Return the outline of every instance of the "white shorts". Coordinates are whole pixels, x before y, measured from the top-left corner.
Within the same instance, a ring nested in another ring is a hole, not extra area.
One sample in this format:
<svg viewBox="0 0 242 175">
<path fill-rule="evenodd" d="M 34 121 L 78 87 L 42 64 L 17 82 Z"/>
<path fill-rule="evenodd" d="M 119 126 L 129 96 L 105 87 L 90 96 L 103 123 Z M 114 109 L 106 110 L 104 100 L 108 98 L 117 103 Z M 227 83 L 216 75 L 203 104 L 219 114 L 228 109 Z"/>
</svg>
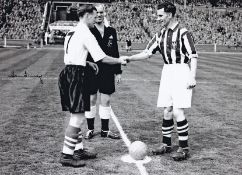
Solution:
<svg viewBox="0 0 242 175">
<path fill-rule="evenodd" d="M 167 107 L 172 106 L 175 108 L 190 108 L 191 106 L 192 94 L 192 89 L 187 89 L 188 83 L 190 76 L 190 69 L 188 64 L 165 64 L 163 68 L 161 76 L 159 92 L 157 104 L 157 107 Z"/>
</svg>

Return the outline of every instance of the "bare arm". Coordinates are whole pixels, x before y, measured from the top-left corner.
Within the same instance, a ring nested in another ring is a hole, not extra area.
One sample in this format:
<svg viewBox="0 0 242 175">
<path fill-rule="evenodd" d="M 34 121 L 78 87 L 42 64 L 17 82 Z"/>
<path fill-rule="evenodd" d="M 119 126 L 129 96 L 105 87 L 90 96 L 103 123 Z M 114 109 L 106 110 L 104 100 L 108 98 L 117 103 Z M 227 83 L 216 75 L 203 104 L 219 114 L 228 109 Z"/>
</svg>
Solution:
<svg viewBox="0 0 242 175">
<path fill-rule="evenodd" d="M 186 49 L 186 51 L 190 60 L 190 79 L 188 83 L 188 89 L 191 89 L 195 87 L 196 85 L 196 81 L 195 77 L 196 79 L 197 62 L 198 54 L 197 56 L 195 45 L 194 47 L 194 42 L 192 36 L 190 32 L 188 32 L 183 36 L 182 40 L 182 44 L 183 43 Z"/>
<path fill-rule="evenodd" d="M 192 58 L 190 63 L 191 75 L 194 79 L 196 78 L 197 64 L 197 58 Z"/>
<path fill-rule="evenodd" d="M 125 66 L 126 62 L 123 58 L 119 58 L 119 59 L 108 56 L 104 57 L 101 61 L 104 63 L 113 65 L 116 64 L 124 64 Z"/>
<path fill-rule="evenodd" d="M 144 52 L 141 52 L 137 54 L 130 56 L 128 56 L 126 60 L 129 61 L 138 61 L 146 59 L 150 57 L 150 56 L 147 52 L 143 51 Z"/>
<path fill-rule="evenodd" d="M 88 61 L 87 60 L 87 65 L 91 68 L 92 68 L 96 75 L 97 73 L 98 75 L 99 70 L 98 65 L 95 63 Z"/>
<path fill-rule="evenodd" d="M 195 80 L 196 76 L 197 64 L 197 58 L 191 58 L 190 67 L 191 72 L 190 77 L 190 79 L 188 83 L 187 88 L 190 89 L 194 88 L 196 85 L 196 78 Z"/>
<path fill-rule="evenodd" d="M 128 56 L 124 59 L 127 60 L 127 62 L 132 61 L 138 61 L 142 60 L 147 59 L 156 52 L 159 47 L 157 37 L 157 33 L 150 41 L 146 47 L 145 50 L 144 50 L 141 52 L 137 54 L 130 56 Z"/>
</svg>

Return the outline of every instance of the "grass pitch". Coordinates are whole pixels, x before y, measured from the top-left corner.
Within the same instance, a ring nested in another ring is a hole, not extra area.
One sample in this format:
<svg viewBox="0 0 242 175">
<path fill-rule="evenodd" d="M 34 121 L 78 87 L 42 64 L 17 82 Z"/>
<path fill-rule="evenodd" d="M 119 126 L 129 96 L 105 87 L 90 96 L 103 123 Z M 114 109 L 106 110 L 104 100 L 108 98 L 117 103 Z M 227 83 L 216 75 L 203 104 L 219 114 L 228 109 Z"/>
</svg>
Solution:
<svg viewBox="0 0 242 175">
<path fill-rule="evenodd" d="M 6 49 L 0 48 L 0 90 L 1 94 L 0 113 L 0 174 L 53 175 L 71 175 L 75 174 L 90 175 L 135 175 L 140 174 L 134 165 L 125 163 L 120 160 L 121 156 L 129 152 L 122 140 L 116 140 L 104 139 L 100 137 L 100 119 L 96 116 L 95 125 L 95 137 L 89 141 L 84 140 L 85 146 L 94 148 L 98 153 L 98 159 L 87 161 L 87 166 L 82 168 L 70 168 L 62 167 L 58 162 L 63 143 L 64 131 L 69 115 L 61 111 L 57 80 L 58 75 L 64 66 L 63 61 L 63 51 L 56 49 L 34 49 L 30 50 L 20 49 Z M 197 86 L 194 91 L 192 108 L 186 112 L 190 127 L 190 136 L 191 158 L 182 162 L 174 162 L 169 155 L 159 156 L 152 156 L 152 161 L 145 165 L 150 175 L 164 174 L 169 175 L 238 175 L 242 173 L 242 154 L 241 150 L 242 138 L 242 117 L 242 75 L 242 63 L 241 54 L 204 54 L 199 54 L 197 77 Z M 125 132 L 131 141 L 139 140 L 145 142 L 151 150 L 161 143 L 161 126 L 162 110 L 156 108 L 156 104 L 160 75 L 163 62 L 158 55 L 144 62 L 133 62 L 123 68 L 122 83 L 118 85 L 112 99 L 112 107 L 120 122 Z M 9 77 L 12 71 L 17 75 L 22 76 L 26 72 L 30 75 L 42 75 L 43 84 L 38 77 Z M 177 145 L 177 134 L 174 133 L 172 139 L 173 145 Z M 112 131 L 119 132 L 111 120 L 110 127 Z M 81 129 L 86 132 L 86 123 Z"/>
</svg>

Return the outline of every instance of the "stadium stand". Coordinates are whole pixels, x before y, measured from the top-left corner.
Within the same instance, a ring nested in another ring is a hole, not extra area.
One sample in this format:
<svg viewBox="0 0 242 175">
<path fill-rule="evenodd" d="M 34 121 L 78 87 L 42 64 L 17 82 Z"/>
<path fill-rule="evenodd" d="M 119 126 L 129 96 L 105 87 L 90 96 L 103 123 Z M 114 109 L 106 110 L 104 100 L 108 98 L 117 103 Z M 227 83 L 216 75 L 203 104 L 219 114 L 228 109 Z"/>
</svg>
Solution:
<svg viewBox="0 0 242 175">
<path fill-rule="evenodd" d="M 184 5 L 182 0 L 172 0 L 179 4 L 177 16 L 184 26 L 193 32 L 193 36 L 196 44 L 214 44 L 237 47 L 242 46 L 242 2 L 239 0 L 215 0 L 216 3 L 210 3 L 210 0 L 187 0 L 186 8 Z M 117 29 L 119 42 L 125 42 L 127 35 L 131 38 L 132 43 L 146 43 L 157 32 L 158 28 L 157 21 L 155 21 L 155 4 L 159 2 L 158 0 L 117 0 L 112 3 L 107 4 L 108 11 L 107 16 L 111 25 Z M 2 0 L 0 6 L 0 39 L 7 35 L 7 39 L 24 39 L 39 43 L 40 39 L 44 37 L 44 33 L 48 29 L 41 27 L 43 24 L 43 17 L 47 0 Z M 66 26 L 73 27 L 75 22 L 66 22 L 60 19 L 54 22 L 52 17 L 51 19 L 51 23 L 46 23 L 50 30 L 51 26 L 55 31 L 50 32 L 50 35 L 55 35 L 57 39 L 59 38 L 63 38 L 67 31 Z M 62 31 L 58 30 L 60 26 L 64 27 Z"/>
<path fill-rule="evenodd" d="M 6 35 L 8 39 L 23 39 L 30 40 L 28 39 L 35 40 L 33 41 L 38 40 L 39 37 L 41 32 L 40 27 L 40 26 L 42 19 L 41 4 L 37 1 L 26 1 L 13 0 L 11 1 L 5 1 L 5 4 L 3 4 L 4 11 L 2 17 L 2 22 L 0 30 L 0 35 L 1 39 L 4 35 Z"/>
</svg>

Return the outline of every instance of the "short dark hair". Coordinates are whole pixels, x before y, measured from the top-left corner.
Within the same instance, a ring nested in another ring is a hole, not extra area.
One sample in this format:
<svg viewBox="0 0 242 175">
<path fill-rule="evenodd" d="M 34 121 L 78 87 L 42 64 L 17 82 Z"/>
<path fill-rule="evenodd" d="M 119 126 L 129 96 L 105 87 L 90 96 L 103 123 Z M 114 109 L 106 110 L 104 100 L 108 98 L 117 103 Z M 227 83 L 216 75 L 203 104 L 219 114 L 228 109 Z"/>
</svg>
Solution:
<svg viewBox="0 0 242 175">
<path fill-rule="evenodd" d="M 175 5 L 170 2 L 166 1 L 160 4 L 158 4 L 157 9 L 158 10 L 164 8 L 164 12 L 171 13 L 172 13 L 172 17 L 174 17 L 176 13 L 176 9 Z"/>
<path fill-rule="evenodd" d="M 82 17 L 87 13 L 93 13 L 94 11 L 98 11 L 97 10 L 94 5 L 90 4 L 84 4 L 80 6 L 79 6 L 77 10 L 78 17 Z"/>
</svg>

